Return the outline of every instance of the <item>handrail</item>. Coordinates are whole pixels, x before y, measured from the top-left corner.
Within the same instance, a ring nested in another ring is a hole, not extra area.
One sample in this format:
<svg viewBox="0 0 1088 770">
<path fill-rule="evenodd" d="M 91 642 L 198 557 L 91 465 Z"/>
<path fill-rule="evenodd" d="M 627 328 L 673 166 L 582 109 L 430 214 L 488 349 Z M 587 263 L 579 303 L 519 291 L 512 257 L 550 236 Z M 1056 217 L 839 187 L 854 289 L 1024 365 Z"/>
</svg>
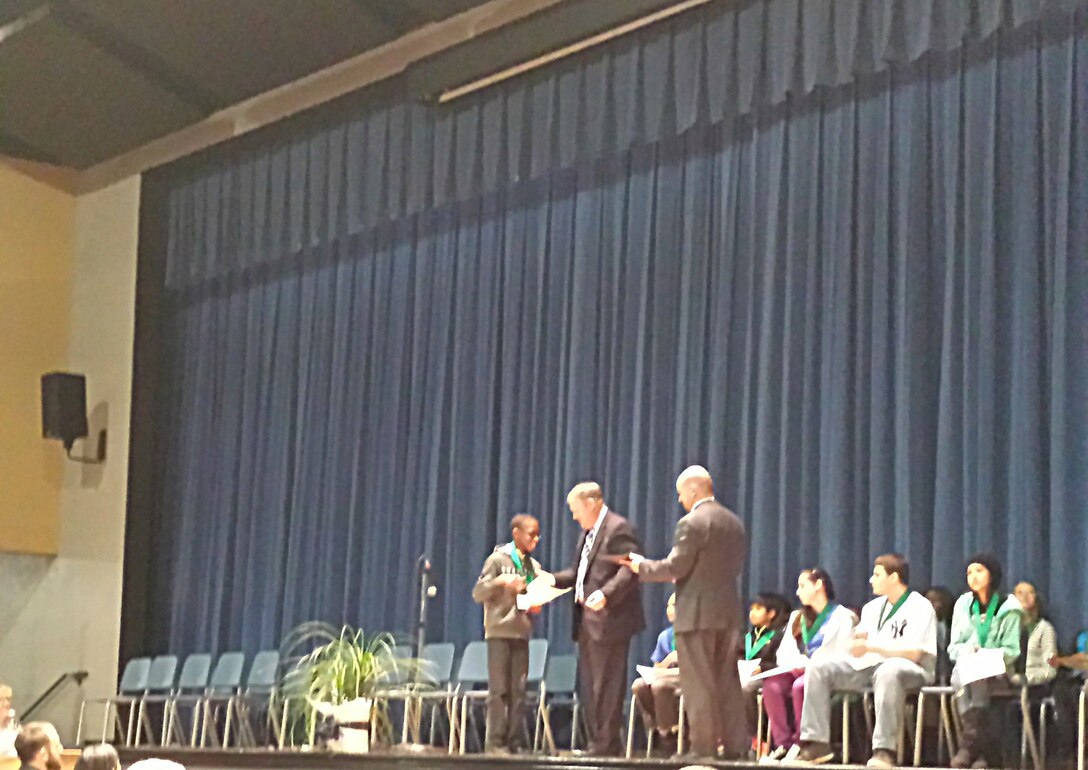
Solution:
<svg viewBox="0 0 1088 770">
<path fill-rule="evenodd" d="M 27 721 L 39 707 L 66 683 L 73 680 L 79 686 L 89 675 L 86 670 L 77 671 L 67 672 L 61 675 L 47 688 L 45 692 L 36 699 L 20 716 L 21 721 Z"/>
</svg>

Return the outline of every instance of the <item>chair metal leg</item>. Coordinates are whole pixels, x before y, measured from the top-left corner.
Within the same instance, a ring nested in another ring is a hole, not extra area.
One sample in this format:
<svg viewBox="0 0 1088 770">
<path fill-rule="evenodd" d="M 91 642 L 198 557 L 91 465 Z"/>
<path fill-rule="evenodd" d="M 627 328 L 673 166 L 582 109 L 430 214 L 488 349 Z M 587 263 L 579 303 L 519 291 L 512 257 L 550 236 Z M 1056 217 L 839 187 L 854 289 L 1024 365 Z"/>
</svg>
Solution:
<svg viewBox="0 0 1088 770">
<path fill-rule="evenodd" d="M 850 701 L 849 696 L 844 695 L 842 702 L 842 760 L 843 764 L 850 764 L 850 730 L 849 709 Z"/>
<path fill-rule="evenodd" d="M 233 696 L 227 700 L 227 705 L 222 747 L 228 748 L 231 734 L 232 719 L 233 721 L 235 701 Z"/>
<path fill-rule="evenodd" d="M 82 730 L 86 706 L 86 699 L 81 704 L 77 727 L 76 745 L 79 746 L 81 745 Z"/>
<path fill-rule="evenodd" d="M 634 729 L 637 706 L 637 701 L 632 699 L 629 711 L 628 727 L 625 754 L 625 759 L 631 759 L 633 754 L 634 733 Z M 649 735 L 646 740 L 649 741 Z M 572 741 L 573 743 L 573 734 Z"/>
<path fill-rule="evenodd" d="M 953 720 L 949 712 L 951 705 L 946 693 L 941 693 L 939 703 L 940 712 L 938 754 L 938 765 L 943 766 L 946 758 L 954 755 L 955 751 Z"/>
<path fill-rule="evenodd" d="M 682 754 L 686 751 L 685 740 L 685 728 L 686 718 L 685 699 L 682 691 L 679 698 L 678 727 L 677 754 Z"/>
<path fill-rule="evenodd" d="M 757 707 L 756 753 L 754 758 L 758 761 L 763 757 L 763 749 L 764 743 L 763 739 L 764 727 L 764 714 L 762 694 L 761 688 L 756 695 Z M 769 737 L 766 745 L 769 745 Z"/>
<path fill-rule="evenodd" d="M 926 698 L 924 694 L 919 692 L 917 701 L 915 729 L 914 752 L 913 765 L 918 768 L 921 764 L 922 746 L 923 741 L 925 702 Z"/>
<path fill-rule="evenodd" d="M 577 748 L 577 743 L 580 709 L 580 703 L 576 698 L 572 707 L 571 740 L 571 749 L 572 751 Z M 1084 770 L 1082 767 L 1078 770 Z"/>
<path fill-rule="evenodd" d="M 1026 688 L 1021 688 L 1020 704 L 1023 727 L 1023 735 L 1030 751 L 1034 770 L 1042 770 L 1037 743 L 1035 738 L 1034 729 L 1031 721 L 1030 704 L 1028 698 L 1028 693 Z"/>
<path fill-rule="evenodd" d="M 460 749 L 459 753 L 463 756 L 466 752 L 467 734 L 467 713 L 469 708 L 467 692 L 461 698 L 460 708 L 461 712 L 460 717 Z"/>
<path fill-rule="evenodd" d="M 1086 721 L 1088 721 L 1088 690 L 1088 685 L 1086 685 L 1079 695 L 1078 704 L 1077 759 L 1077 770 L 1085 770 L 1086 728 Z"/>
<path fill-rule="evenodd" d="M 1039 733 L 1038 738 L 1040 761 L 1042 767 L 1046 767 L 1047 753 L 1047 716 L 1048 704 L 1045 699 L 1040 703 L 1039 714 Z"/>
</svg>

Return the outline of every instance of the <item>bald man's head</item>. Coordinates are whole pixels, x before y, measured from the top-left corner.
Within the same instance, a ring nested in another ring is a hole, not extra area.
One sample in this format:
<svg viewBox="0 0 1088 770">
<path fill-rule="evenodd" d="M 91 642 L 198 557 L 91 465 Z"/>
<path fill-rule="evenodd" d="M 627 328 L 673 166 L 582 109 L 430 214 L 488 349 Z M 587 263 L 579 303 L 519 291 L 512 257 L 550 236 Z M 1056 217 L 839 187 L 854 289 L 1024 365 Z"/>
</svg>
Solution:
<svg viewBox="0 0 1088 770">
<path fill-rule="evenodd" d="M 713 486 L 710 474 L 705 467 L 698 465 L 692 465 L 681 472 L 676 481 L 676 489 L 679 501 L 685 511 L 690 511 L 696 501 L 713 496 Z"/>
</svg>

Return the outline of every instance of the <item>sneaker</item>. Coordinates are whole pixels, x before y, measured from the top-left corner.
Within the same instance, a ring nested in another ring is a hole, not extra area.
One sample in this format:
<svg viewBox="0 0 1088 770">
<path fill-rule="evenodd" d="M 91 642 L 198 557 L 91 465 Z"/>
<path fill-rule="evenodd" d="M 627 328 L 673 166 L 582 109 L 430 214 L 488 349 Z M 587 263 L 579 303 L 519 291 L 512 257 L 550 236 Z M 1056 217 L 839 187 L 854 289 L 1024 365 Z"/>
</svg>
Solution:
<svg viewBox="0 0 1088 770">
<path fill-rule="evenodd" d="M 978 756 L 970 766 L 974 770 L 983 770 L 989 767 L 986 757 L 983 755 Z"/>
<path fill-rule="evenodd" d="M 797 753 L 791 757 L 792 750 L 782 759 L 781 764 L 805 765 L 824 764 L 830 761 L 834 755 L 830 748 L 829 744 L 820 742 L 810 742 L 797 747 Z"/>
<path fill-rule="evenodd" d="M 787 754 L 793 747 L 790 750 L 783 746 L 777 747 L 759 760 L 759 764 L 778 764 Z"/>
<path fill-rule="evenodd" d="M 875 749 L 871 757 L 865 765 L 869 768 L 876 768 L 884 770 L 895 768 L 897 759 L 895 755 L 892 751 L 885 749 Z"/>
</svg>

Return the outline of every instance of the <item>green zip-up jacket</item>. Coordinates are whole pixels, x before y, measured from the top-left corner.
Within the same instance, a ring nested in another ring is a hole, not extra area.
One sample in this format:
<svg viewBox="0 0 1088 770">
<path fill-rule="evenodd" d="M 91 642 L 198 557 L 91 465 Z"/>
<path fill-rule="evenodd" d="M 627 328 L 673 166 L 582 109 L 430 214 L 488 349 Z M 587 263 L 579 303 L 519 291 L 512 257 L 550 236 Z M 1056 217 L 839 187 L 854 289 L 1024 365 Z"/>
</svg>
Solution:
<svg viewBox="0 0 1088 770">
<path fill-rule="evenodd" d="M 1022 607 L 1013 595 L 1009 595 L 999 607 L 992 623 L 986 643 L 981 646 L 987 649 L 1001 649 L 1007 666 L 1012 668 L 1020 654 L 1020 642 Z M 973 592 L 968 591 L 957 599 L 953 612 L 948 653 L 951 660 L 956 661 L 962 653 L 976 649 L 979 645 L 976 630 L 976 626 L 971 617 L 971 606 L 974 600 Z"/>
</svg>

